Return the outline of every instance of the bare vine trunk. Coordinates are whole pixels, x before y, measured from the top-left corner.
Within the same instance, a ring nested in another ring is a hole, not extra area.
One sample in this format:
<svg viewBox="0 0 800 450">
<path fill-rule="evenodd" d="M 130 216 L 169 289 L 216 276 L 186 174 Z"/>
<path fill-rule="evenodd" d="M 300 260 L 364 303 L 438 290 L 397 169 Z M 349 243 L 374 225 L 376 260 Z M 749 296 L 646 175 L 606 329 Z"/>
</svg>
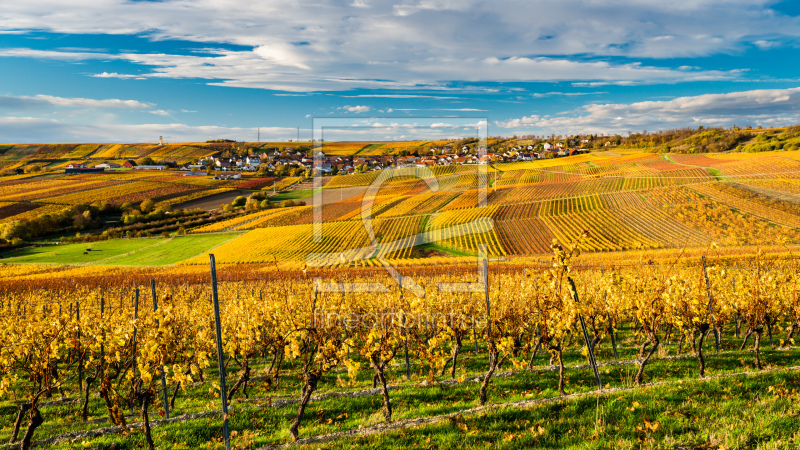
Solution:
<svg viewBox="0 0 800 450">
<path fill-rule="evenodd" d="M 499 356 L 499 354 L 494 347 L 493 343 L 490 343 L 490 356 L 491 364 L 488 370 L 484 376 L 484 378 L 480 388 L 479 397 L 480 402 L 481 406 L 485 405 L 488 398 L 487 394 L 487 390 L 492 376 L 501 362 Z"/>
<path fill-rule="evenodd" d="M 13 426 L 13 430 L 9 442 L 11 444 L 17 441 L 18 436 L 21 425 L 26 413 L 31 407 L 31 403 L 27 402 L 19 405 L 16 419 Z"/>
<path fill-rule="evenodd" d="M 567 395 L 565 389 L 564 371 L 563 354 L 563 350 L 561 344 L 551 345 L 548 347 L 551 352 L 551 362 L 554 358 L 557 362 L 559 367 L 559 377 L 558 388 L 559 394 L 563 396 Z"/>
<path fill-rule="evenodd" d="M 462 344 L 460 336 L 456 336 L 456 341 L 453 346 L 451 356 L 442 368 L 440 376 L 444 376 L 447 370 L 448 364 L 452 363 L 450 370 L 451 379 L 455 379 L 456 365 L 458 356 L 462 347 Z"/>
<path fill-rule="evenodd" d="M 705 363 L 704 359 L 702 346 L 705 338 L 708 332 L 708 328 L 700 330 L 699 342 L 696 350 L 697 350 L 699 377 L 703 378 L 705 374 Z"/>
<path fill-rule="evenodd" d="M 380 383 L 382 391 L 383 409 L 383 414 L 387 422 L 391 422 L 392 409 L 387 382 L 385 375 L 385 369 L 386 363 L 380 360 L 380 355 L 372 355 L 372 364 L 375 371 L 375 375 Z"/>
<path fill-rule="evenodd" d="M 747 332 L 746 332 L 742 343 L 740 346 L 739 350 L 743 350 L 745 347 L 749 337 L 753 334 L 753 331 L 751 327 L 749 327 Z"/>
<path fill-rule="evenodd" d="M 642 343 L 639 352 L 639 357 L 640 361 L 639 368 L 635 377 L 635 381 L 638 386 L 641 386 L 643 382 L 643 377 L 644 369 L 646 365 L 652 356 L 656 351 L 660 341 L 656 338 L 651 338 Z M 652 347 L 645 356 L 645 352 L 650 344 Z"/>
<path fill-rule="evenodd" d="M 762 370 L 763 368 L 760 358 L 760 345 L 761 335 L 763 331 L 762 327 L 755 330 L 754 346 L 755 358 L 755 363 L 758 370 Z"/>
<path fill-rule="evenodd" d="M 800 321 L 795 321 L 790 327 L 787 333 L 786 339 L 781 343 L 780 348 L 784 348 L 785 347 L 790 343 L 793 336 Z"/>
<path fill-rule="evenodd" d="M 527 369 L 528 370 L 533 370 L 534 360 L 542 344 L 541 340 L 538 341 L 531 355 Z"/>
<path fill-rule="evenodd" d="M 153 442 L 148 412 L 149 405 L 153 398 L 153 393 L 149 390 L 148 390 L 140 394 L 141 402 L 141 414 L 145 436 L 148 447 L 149 450 L 155 450 L 154 442 Z"/>
<path fill-rule="evenodd" d="M 456 344 L 453 350 L 451 372 L 450 370 L 451 379 L 455 379 L 456 370 L 457 364 L 457 359 L 460 351 L 462 347 L 461 337 L 457 335 L 456 340 Z"/>
<path fill-rule="evenodd" d="M 89 396 L 91 383 L 95 381 L 95 377 L 89 376 L 85 380 L 85 387 L 84 398 L 81 413 L 82 420 L 85 421 L 88 419 L 88 410 Z"/>
<path fill-rule="evenodd" d="M 297 440 L 299 436 L 299 429 L 304 411 L 307 406 L 314 391 L 316 390 L 318 381 L 321 377 L 321 372 L 315 370 L 304 373 L 304 382 L 297 414 L 290 426 L 290 432 L 293 438 L 293 441 Z"/>
<path fill-rule="evenodd" d="M 107 377 L 102 380 L 99 392 L 100 397 L 104 400 L 111 422 L 121 427 L 124 433 L 127 434 L 128 430 L 124 414 L 120 409 L 119 401 L 112 401 L 110 394 L 111 384 L 111 380 Z"/>
<path fill-rule="evenodd" d="M 250 374 L 251 370 L 249 366 L 249 361 L 245 360 L 242 366 L 243 368 L 241 374 L 233 386 L 230 390 L 228 394 L 228 401 L 230 402 L 235 394 L 240 388 L 244 386 L 243 393 L 244 397 L 248 398 L 246 391 L 246 385 L 250 378 Z"/>
<path fill-rule="evenodd" d="M 33 436 L 36 429 L 43 423 L 43 419 L 39 410 L 36 406 L 33 406 L 29 413 L 29 420 L 27 429 L 23 438 L 20 443 L 20 450 L 29 450 Z"/>
</svg>

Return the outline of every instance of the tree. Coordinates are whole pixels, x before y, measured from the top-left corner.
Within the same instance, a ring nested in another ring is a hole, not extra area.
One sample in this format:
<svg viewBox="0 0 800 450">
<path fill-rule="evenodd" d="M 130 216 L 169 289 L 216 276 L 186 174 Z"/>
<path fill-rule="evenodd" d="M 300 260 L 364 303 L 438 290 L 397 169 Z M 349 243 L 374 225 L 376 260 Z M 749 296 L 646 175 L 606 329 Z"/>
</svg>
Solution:
<svg viewBox="0 0 800 450">
<path fill-rule="evenodd" d="M 146 213 L 152 212 L 155 206 L 155 202 L 151 199 L 146 199 L 140 204 L 140 208 L 141 212 Z"/>
<path fill-rule="evenodd" d="M 151 157 L 147 156 L 142 158 L 137 162 L 139 166 L 143 165 L 155 165 L 156 163 Z"/>
<path fill-rule="evenodd" d="M 30 239 L 31 235 L 31 231 L 27 223 L 17 220 L 9 223 L 4 226 L 0 235 L 3 239 L 7 241 L 11 241 L 16 238 L 19 239 L 26 240 Z"/>
</svg>

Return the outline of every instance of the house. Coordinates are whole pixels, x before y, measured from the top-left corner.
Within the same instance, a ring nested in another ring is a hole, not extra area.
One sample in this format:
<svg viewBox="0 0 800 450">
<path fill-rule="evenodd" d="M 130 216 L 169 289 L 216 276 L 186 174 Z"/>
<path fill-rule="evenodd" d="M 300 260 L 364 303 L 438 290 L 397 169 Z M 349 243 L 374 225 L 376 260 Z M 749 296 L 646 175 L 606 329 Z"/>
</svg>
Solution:
<svg viewBox="0 0 800 450">
<path fill-rule="evenodd" d="M 132 160 L 128 160 L 121 166 L 124 168 L 133 168 L 137 166 L 136 162 L 135 162 Z"/>
<path fill-rule="evenodd" d="M 231 174 L 223 174 L 214 176 L 214 179 L 225 180 L 232 180 L 241 179 L 241 174 L 239 173 L 233 173 Z"/>
<path fill-rule="evenodd" d="M 261 158 L 260 158 L 256 156 L 248 156 L 245 161 L 246 161 L 246 164 L 252 167 L 259 167 L 261 163 Z"/>
<path fill-rule="evenodd" d="M 86 164 L 78 163 L 71 163 L 66 166 L 66 169 L 86 169 L 87 167 L 87 165 Z"/>
<path fill-rule="evenodd" d="M 183 176 L 206 176 L 207 174 L 208 173 L 204 171 L 200 171 L 190 170 L 183 174 Z"/>
<path fill-rule="evenodd" d="M 134 169 L 143 170 L 165 170 L 167 166 L 161 165 L 140 165 L 142 166 L 138 166 L 134 167 Z"/>
<path fill-rule="evenodd" d="M 315 168 L 318 172 L 323 173 L 328 173 L 332 172 L 333 168 L 331 164 L 327 163 L 319 163 Z"/>
<path fill-rule="evenodd" d="M 548 142 L 545 142 L 543 145 L 543 149 L 546 151 L 553 149 L 553 145 Z"/>
<path fill-rule="evenodd" d="M 165 166 L 169 168 L 177 168 L 177 164 L 176 161 L 167 160 L 157 161 L 156 165 L 161 165 Z"/>
<path fill-rule="evenodd" d="M 231 167 L 231 158 L 218 158 L 215 163 L 216 168 L 225 169 Z"/>
<path fill-rule="evenodd" d="M 114 168 L 114 169 L 122 167 L 121 166 L 121 165 L 114 163 L 102 163 L 97 165 L 96 164 L 95 168 L 99 168 L 110 169 Z"/>
</svg>

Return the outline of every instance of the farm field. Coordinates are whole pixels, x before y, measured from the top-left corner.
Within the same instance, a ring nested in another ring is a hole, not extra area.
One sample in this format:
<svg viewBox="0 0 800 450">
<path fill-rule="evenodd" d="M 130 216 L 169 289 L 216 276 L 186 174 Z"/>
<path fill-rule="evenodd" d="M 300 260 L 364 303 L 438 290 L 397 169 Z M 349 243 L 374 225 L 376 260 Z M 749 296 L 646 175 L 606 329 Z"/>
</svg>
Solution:
<svg viewBox="0 0 800 450">
<path fill-rule="evenodd" d="M 800 195 L 783 186 L 800 185 L 800 165 L 795 165 L 794 152 L 752 154 L 732 154 L 695 157 L 691 155 L 663 155 L 630 151 L 617 154 L 592 154 L 554 160 L 499 164 L 490 173 L 485 166 L 435 166 L 432 174 L 419 169 L 402 169 L 393 175 L 373 173 L 332 177 L 324 187 L 322 217 L 331 230 L 340 221 L 350 233 L 325 235 L 324 242 L 313 242 L 308 235 L 313 217 L 311 206 L 260 220 L 247 221 L 236 229 L 269 236 L 270 245 L 292 247 L 291 242 L 307 242 L 295 251 L 276 253 L 249 244 L 266 238 L 244 235 L 228 244 L 231 249 L 249 249 L 218 253 L 221 263 L 284 261 L 294 260 L 301 266 L 307 255 L 328 252 L 328 248 L 344 253 L 335 266 L 370 266 L 378 264 L 378 253 L 359 251 L 373 243 L 364 232 L 361 208 L 371 208 L 371 216 L 377 219 L 416 217 L 421 221 L 407 231 L 421 234 L 411 246 L 436 245 L 439 250 L 454 255 L 478 255 L 484 246 L 490 256 L 504 258 L 546 254 L 553 239 L 567 243 L 588 229 L 591 236 L 585 244 L 585 252 L 600 252 L 689 247 L 702 248 L 713 242 L 722 246 L 761 245 L 783 242 L 793 246 L 800 243 L 797 215 L 800 210 Z M 313 199 L 299 191 L 285 194 L 282 198 L 301 198 L 310 206 Z M 362 190 L 363 196 L 337 199 L 336 192 Z M 257 230 L 286 225 L 280 233 Z M 713 171 L 727 174 L 722 182 Z M 492 182 L 479 190 L 481 180 Z M 386 240 L 377 232 L 376 243 Z M 719 162 L 718 169 L 708 166 Z M 478 220 L 490 220 L 479 226 Z M 769 166 L 776 176 L 769 176 Z"/>
<path fill-rule="evenodd" d="M 246 184 L 251 182 L 214 180 L 209 177 L 182 177 L 181 172 L 161 171 L 117 171 L 104 173 L 67 176 L 60 174 L 55 174 L 7 180 L 0 178 L 0 222 L 33 218 L 43 214 L 50 214 L 78 204 L 103 203 L 118 207 L 126 203 L 137 204 L 148 199 L 153 200 L 160 205 L 180 208 L 209 207 L 207 197 L 220 198 L 219 202 L 212 205 L 211 209 L 218 208 L 220 203 L 229 203 L 236 195 L 248 195 L 253 191 L 243 190 L 234 190 L 241 184 Z M 225 194 L 231 190 L 237 194 Z"/>
<path fill-rule="evenodd" d="M 208 226 L 192 232 L 227 230 L 250 232 L 225 246 L 238 250 L 219 253 L 220 263 L 265 263 L 276 260 L 304 265 L 307 256 L 335 250 L 343 255 L 335 266 L 375 266 L 388 255 L 396 258 L 399 253 L 361 252 L 366 246 L 388 244 L 389 237 L 377 232 L 372 240 L 366 232 L 362 209 L 377 220 L 415 218 L 397 222 L 407 224 L 403 236 L 420 235 L 401 244 L 412 248 L 399 260 L 426 254 L 412 249 L 430 244 L 446 255 L 478 255 L 485 246 L 491 257 L 510 258 L 547 254 L 551 240 L 571 241 L 586 229 L 592 232 L 584 251 L 600 252 L 689 247 L 702 248 L 713 242 L 721 246 L 766 245 L 777 242 L 799 244 L 800 177 L 800 152 L 735 153 L 699 155 L 646 153 L 630 151 L 600 152 L 555 159 L 479 166 L 440 166 L 325 177 L 321 217 L 329 230 L 340 229 L 349 232 L 333 233 L 317 243 L 309 235 L 314 218 L 312 190 L 295 190 L 273 196 L 270 201 L 299 200 L 307 204 L 269 215 L 238 218 L 228 225 Z M 179 176 L 171 172 L 147 172 L 133 171 L 71 176 L 15 177 L 0 185 L 0 220 L 7 222 L 55 213 L 78 203 L 104 202 L 114 205 L 152 199 L 159 205 L 181 208 L 216 209 L 252 192 L 236 188 L 244 182 Z M 269 236 L 272 241 L 267 247 L 246 244 L 258 241 L 257 236 Z M 264 249 L 282 246 L 296 249 L 278 254 Z M 268 181 L 293 184 L 301 179 L 285 178 Z M 278 234 L 265 229 L 272 227 L 287 227 Z M 389 144 L 370 144 L 372 150 Z M 298 247 L 290 242 L 307 242 Z M 486 219 L 485 226 L 474 221 Z"/>
<path fill-rule="evenodd" d="M 37 247 L 28 247 L 3 255 L 3 262 L 7 264 L 21 263 L 40 264 L 95 264 L 99 262 L 104 265 L 167 265 L 176 263 L 194 256 L 236 237 L 238 233 L 219 233 L 215 234 L 184 236 L 166 239 L 162 238 L 142 238 L 113 240 L 84 243 L 53 245 L 45 245 Z"/>
</svg>

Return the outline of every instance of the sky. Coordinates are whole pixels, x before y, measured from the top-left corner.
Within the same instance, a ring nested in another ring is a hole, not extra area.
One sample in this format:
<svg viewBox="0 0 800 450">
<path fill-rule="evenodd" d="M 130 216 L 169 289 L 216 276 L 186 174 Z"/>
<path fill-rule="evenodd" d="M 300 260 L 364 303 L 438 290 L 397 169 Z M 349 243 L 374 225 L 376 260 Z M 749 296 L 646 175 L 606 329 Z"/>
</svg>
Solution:
<svg viewBox="0 0 800 450">
<path fill-rule="evenodd" d="M 532 135 L 611 134 L 703 126 L 774 126 L 800 123 L 800 5 L 799 1 L 739 0 L 490 0 L 352 0 L 309 2 L 265 0 L 29 0 L 4 3 L 0 11 L 0 142 L 156 142 L 161 135 L 167 143 L 221 139 L 274 141 L 292 139 L 317 139 L 329 122 L 338 124 L 325 133 L 328 140 L 428 139 L 473 134 L 478 128 L 492 136 Z M 461 125 L 445 126 L 452 117 Z"/>
</svg>

